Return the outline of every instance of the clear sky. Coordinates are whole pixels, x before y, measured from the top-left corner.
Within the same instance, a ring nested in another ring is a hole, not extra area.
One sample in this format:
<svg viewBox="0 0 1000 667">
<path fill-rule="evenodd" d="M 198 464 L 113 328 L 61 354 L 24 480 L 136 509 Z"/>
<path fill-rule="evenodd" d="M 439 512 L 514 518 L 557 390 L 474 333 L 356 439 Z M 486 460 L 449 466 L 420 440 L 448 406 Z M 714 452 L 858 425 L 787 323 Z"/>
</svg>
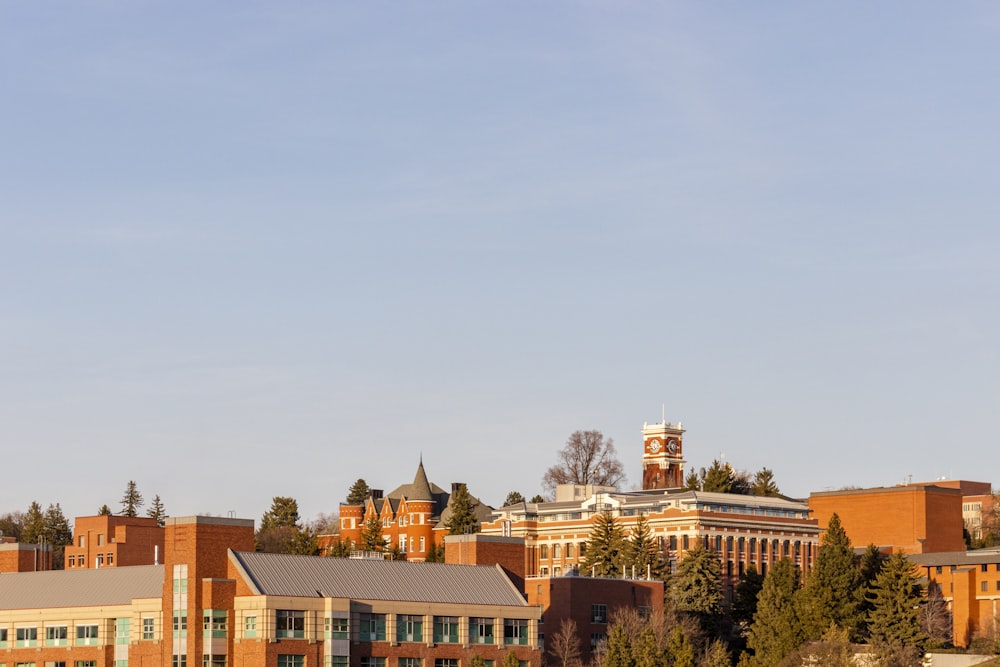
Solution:
<svg viewBox="0 0 1000 667">
<path fill-rule="evenodd" d="M 70 518 L 117 505 L 130 478 L 148 500 L 159 493 L 170 515 L 229 513 L 258 520 L 275 495 L 296 497 L 304 520 L 336 509 L 357 477 L 386 490 L 410 481 L 422 454 L 429 478 L 443 487 L 457 480 L 494 506 L 513 488 L 530 497 L 571 431 L 597 428 L 614 439 L 633 485 L 640 481 L 642 422 L 683 420 L 688 465 L 705 466 L 721 455 L 739 469 L 771 468 L 782 491 L 802 497 L 819 490 L 951 477 L 1000 483 L 996 429 L 1000 407 L 1000 8 L 996 3 L 606 2 L 10 2 L 0 10 L 0 513 L 58 501 Z"/>
</svg>

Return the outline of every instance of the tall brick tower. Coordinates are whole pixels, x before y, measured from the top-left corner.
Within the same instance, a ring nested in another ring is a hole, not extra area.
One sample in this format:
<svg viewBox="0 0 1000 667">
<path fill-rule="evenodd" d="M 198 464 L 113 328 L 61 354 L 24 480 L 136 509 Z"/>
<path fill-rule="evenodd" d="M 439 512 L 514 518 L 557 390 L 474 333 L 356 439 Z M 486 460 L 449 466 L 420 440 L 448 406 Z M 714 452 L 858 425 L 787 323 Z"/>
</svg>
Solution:
<svg viewBox="0 0 1000 667">
<path fill-rule="evenodd" d="M 681 423 L 672 424 L 665 420 L 655 424 L 644 424 L 642 432 L 644 445 L 643 464 L 643 479 L 642 490 L 682 488 L 683 484 L 684 472 L 683 446 L 682 442 L 684 430 Z"/>
<path fill-rule="evenodd" d="M 164 633 L 162 665 L 192 665 L 206 659 L 217 665 L 217 656 L 232 655 L 233 633 L 223 631 L 234 626 L 233 609 L 235 593 L 235 581 L 228 578 L 228 549 L 239 551 L 254 551 L 254 520 L 203 516 L 166 518 L 163 561 L 165 568 L 163 599 Z M 206 619 L 211 629 L 222 628 L 222 632 L 202 631 Z M 190 656 L 185 662 L 180 656 Z"/>
</svg>

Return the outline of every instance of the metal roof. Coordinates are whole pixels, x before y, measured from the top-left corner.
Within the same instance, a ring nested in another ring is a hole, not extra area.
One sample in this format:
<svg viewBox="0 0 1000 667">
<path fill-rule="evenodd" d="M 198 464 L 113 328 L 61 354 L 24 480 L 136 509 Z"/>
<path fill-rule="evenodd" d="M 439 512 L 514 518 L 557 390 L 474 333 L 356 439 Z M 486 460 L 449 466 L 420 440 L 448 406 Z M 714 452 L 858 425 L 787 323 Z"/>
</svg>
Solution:
<svg viewBox="0 0 1000 667">
<path fill-rule="evenodd" d="M 114 567 L 99 569 L 60 570 L 36 572 L 0 574 L 0 610 L 31 609 L 129 604 L 135 598 L 159 598 L 163 595 L 164 565 L 142 566 Z"/>
<path fill-rule="evenodd" d="M 359 600 L 401 601 L 512 606 L 528 606 L 524 597 L 499 567 L 380 560 L 331 558 L 252 552 L 231 552 L 230 559 L 243 573 L 248 584 L 264 595 L 307 597 L 329 597 Z"/>
</svg>

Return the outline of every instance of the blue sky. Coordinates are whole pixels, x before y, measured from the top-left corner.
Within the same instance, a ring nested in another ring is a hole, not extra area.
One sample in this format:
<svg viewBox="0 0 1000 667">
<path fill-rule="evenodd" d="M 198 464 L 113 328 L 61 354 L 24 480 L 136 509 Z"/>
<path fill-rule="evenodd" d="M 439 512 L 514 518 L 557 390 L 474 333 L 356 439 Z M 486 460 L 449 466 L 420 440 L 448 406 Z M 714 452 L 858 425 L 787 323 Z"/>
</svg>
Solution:
<svg viewBox="0 0 1000 667">
<path fill-rule="evenodd" d="M 386 490 L 411 480 L 421 454 L 433 482 L 461 481 L 492 505 L 514 488 L 531 496 L 571 431 L 597 428 L 614 439 L 633 485 L 639 481 L 643 421 L 683 420 L 688 465 L 705 466 L 720 455 L 742 470 L 770 467 L 786 494 L 945 477 L 996 481 L 995 428 L 1000 405 L 999 225 L 1000 11 L 994 3 L 615 3 L 102 2 L 0 3 L 0 513 L 58 501 L 70 517 L 116 506 L 129 479 L 149 498 L 159 493 L 170 515 L 230 512 L 258 520 L 275 495 L 295 496 L 305 519 L 333 511 L 357 477 Z"/>
</svg>

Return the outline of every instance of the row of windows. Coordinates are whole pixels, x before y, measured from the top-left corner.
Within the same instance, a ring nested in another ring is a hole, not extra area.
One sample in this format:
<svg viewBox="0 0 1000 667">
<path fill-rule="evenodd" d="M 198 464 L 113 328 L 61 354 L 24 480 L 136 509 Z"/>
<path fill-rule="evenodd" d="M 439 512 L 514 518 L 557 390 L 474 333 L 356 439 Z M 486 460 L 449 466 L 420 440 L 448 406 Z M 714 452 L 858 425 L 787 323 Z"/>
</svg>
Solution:
<svg viewBox="0 0 1000 667">
<path fill-rule="evenodd" d="M 110 552 L 106 554 L 96 554 L 96 567 L 110 566 L 114 566 L 114 553 Z M 87 566 L 86 556 L 82 555 L 78 557 L 70 555 L 67 560 L 67 568 L 71 568 L 78 567 L 82 568 Z"/>
<path fill-rule="evenodd" d="M 50 625 L 44 627 L 44 646 L 68 646 L 70 635 L 68 625 Z M 22 626 L 14 629 L 14 648 L 38 647 L 39 632 L 37 626 Z M 98 625 L 94 624 L 75 625 L 76 646 L 82 646 L 97 645 Z M 0 628 L 0 647 L 7 647 L 11 635 L 8 628 Z"/>
<path fill-rule="evenodd" d="M 425 667 L 425 658 L 413 657 L 386 658 L 382 657 L 361 657 L 361 667 L 390 667 L 394 660 L 395 667 Z M 306 667 L 305 656 L 297 655 L 279 655 L 278 667 Z M 326 656 L 324 663 L 325 667 L 349 667 L 349 656 Z M 434 658 L 432 667 L 461 667 L 461 661 L 453 658 Z M 483 660 L 484 667 L 494 667 L 494 660 Z M 519 667 L 529 667 L 528 661 L 519 661 Z M 426 661 L 430 665 L 430 659 Z"/>
<path fill-rule="evenodd" d="M 72 664 L 75 667 L 97 667 L 97 662 L 93 660 L 78 660 L 71 663 L 67 663 L 67 661 L 48 661 L 44 662 L 44 667 L 67 667 L 67 664 Z M 14 663 L 15 667 L 36 667 L 36 663 L 32 661 L 33 662 L 18 662 Z M 0 663 L 0 667 L 6 667 L 6 663 Z"/>
<path fill-rule="evenodd" d="M 435 643 L 459 643 L 460 618 L 453 616 L 432 616 L 428 627 L 431 631 L 430 639 L 426 636 L 425 627 L 428 617 L 420 615 L 396 615 L 396 642 L 424 642 L 429 640 Z M 303 638 L 305 634 L 305 610 L 276 610 L 276 637 L 281 638 Z M 357 639 L 361 641 L 386 641 L 386 636 L 387 615 L 366 613 L 358 617 Z M 494 644 L 497 619 L 485 617 L 470 617 L 468 621 L 469 641 L 476 644 Z M 526 645 L 528 641 L 528 621 L 524 619 L 503 619 L 503 643 L 509 645 Z M 325 618 L 324 623 L 325 637 L 331 639 L 347 639 L 351 637 L 348 618 Z M 256 616 L 248 616 L 244 618 L 246 637 L 256 636 Z"/>
<path fill-rule="evenodd" d="M 980 566 L 980 570 L 983 574 L 988 572 L 991 564 L 983 563 Z M 942 574 L 944 566 L 938 565 L 940 566 L 935 566 L 935 570 L 936 574 Z M 949 572 L 954 573 L 959 566 L 957 565 L 949 565 Z M 994 571 L 1000 572 L 1000 563 L 995 563 L 997 564 L 993 564 Z"/>
</svg>

